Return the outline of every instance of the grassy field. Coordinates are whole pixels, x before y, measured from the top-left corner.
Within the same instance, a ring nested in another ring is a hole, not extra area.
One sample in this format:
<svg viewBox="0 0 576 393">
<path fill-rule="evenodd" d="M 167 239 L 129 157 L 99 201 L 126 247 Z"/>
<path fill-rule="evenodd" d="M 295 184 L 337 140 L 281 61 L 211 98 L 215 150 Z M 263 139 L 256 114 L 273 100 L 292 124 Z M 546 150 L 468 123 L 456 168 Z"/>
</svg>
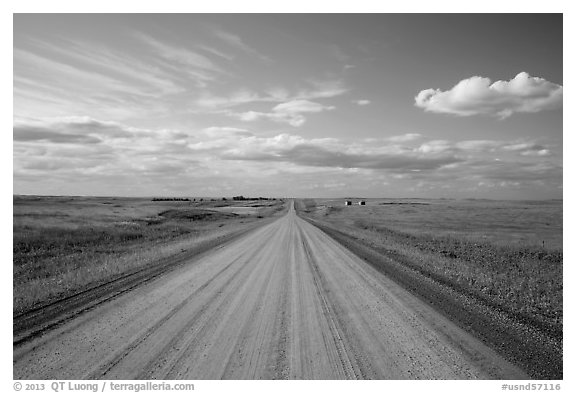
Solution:
<svg viewBox="0 0 576 393">
<path fill-rule="evenodd" d="M 37 305 L 55 300 L 96 284 L 104 282 L 133 269 L 148 265 L 238 230 L 279 213 L 284 207 L 283 201 L 252 201 L 212 200 L 208 198 L 199 198 L 195 201 L 153 201 L 149 199 L 121 198 L 13 196 L 13 305 L 15 313 L 20 313 Z"/>
<path fill-rule="evenodd" d="M 517 201 L 417 199 L 368 199 L 365 206 L 344 206 L 344 200 L 313 200 L 316 215 L 328 215 L 339 212 L 338 218 L 352 224 L 360 219 L 369 218 L 371 222 L 395 230 L 416 235 L 428 234 L 446 237 L 452 236 L 469 241 L 482 241 L 505 246 L 511 245 L 528 246 L 543 246 L 548 250 L 562 250 L 562 233 L 563 221 L 561 200 L 541 201 Z"/>
<path fill-rule="evenodd" d="M 563 308 L 562 285 L 562 201 L 427 200 L 423 199 L 368 199 L 365 206 L 344 206 L 344 199 L 303 200 L 301 208 L 305 215 L 328 225 L 385 254 L 390 255 L 421 274 L 492 306 L 558 335 L 562 333 Z"/>
</svg>

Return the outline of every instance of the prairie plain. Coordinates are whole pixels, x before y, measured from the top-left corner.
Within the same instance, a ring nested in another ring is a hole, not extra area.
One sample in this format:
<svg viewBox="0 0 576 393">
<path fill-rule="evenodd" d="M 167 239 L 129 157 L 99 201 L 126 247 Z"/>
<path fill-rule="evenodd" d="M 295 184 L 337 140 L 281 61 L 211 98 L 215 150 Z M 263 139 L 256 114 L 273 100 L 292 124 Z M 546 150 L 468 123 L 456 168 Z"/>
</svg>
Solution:
<svg viewBox="0 0 576 393">
<path fill-rule="evenodd" d="M 350 206 L 344 207 L 344 199 L 314 199 L 314 215 L 319 216 L 329 216 L 349 225 L 360 220 L 370 220 L 373 224 L 386 226 L 386 228 L 416 235 L 432 235 L 457 238 L 462 240 L 487 242 L 495 245 L 528 247 L 535 246 L 549 250 L 562 250 L 562 233 L 563 219 L 562 200 L 523 201 L 475 199 L 453 200 L 449 199 L 367 199 L 366 206 L 360 206 L 354 203 Z M 361 199 L 348 199 L 353 202 Z"/>
<path fill-rule="evenodd" d="M 237 232 L 246 230 L 283 210 L 283 201 L 274 200 L 256 201 L 239 201 L 210 198 L 195 198 L 191 200 L 154 200 L 147 198 L 13 196 L 13 302 L 14 314 L 20 314 L 32 308 L 70 295 L 146 266 L 164 263 L 175 255 L 190 253 L 202 246 L 216 243 Z"/>
<path fill-rule="evenodd" d="M 204 198 L 163 200 L 122 198 L 52 197 L 14 196 L 14 346 L 18 377 L 46 377 L 103 378 L 109 374 L 125 379 L 134 375 L 144 361 L 148 375 L 175 378 L 379 378 L 508 378 L 563 379 L 562 202 L 407 199 L 367 199 L 365 205 L 344 206 L 344 199 L 242 200 Z M 64 345 L 72 351 L 90 344 L 92 334 L 101 338 L 98 351 L 115 353 L 101 363 L 100 356 L 60 355 Z M 135 340 L 112 350 L 107 343 L 118 338 L 114 327 L 126 320 L 131 321 L 129 336 Z M 154 360 L 160 354 L 170 360 L 168 369 L 158 368 Z M 197 367 L 188 370 L 182 356 L 194 360 Z M 443 360 L 429 363 L 439 355 Z"/>
</svg>

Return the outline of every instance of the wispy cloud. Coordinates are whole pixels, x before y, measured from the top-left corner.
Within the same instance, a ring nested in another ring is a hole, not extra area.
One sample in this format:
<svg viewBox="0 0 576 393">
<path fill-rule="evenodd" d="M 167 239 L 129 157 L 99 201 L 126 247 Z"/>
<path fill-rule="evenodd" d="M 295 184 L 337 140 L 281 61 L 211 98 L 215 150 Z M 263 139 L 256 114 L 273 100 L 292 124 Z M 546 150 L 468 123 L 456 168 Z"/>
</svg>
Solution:
<svg viewBox="0 0 576 393">
<path fill-rule="evenodd" d="M 78 48 L 74 43 L 68 48 L 36 42 L 36 46 L 25 50 L 18 48 L 14 48 L 14 115 L 38 117 L 47 116 L 86 115 L 115 119 L 132 117 L 147 114 L 158 113 L 165 109 L 165 103 L 160 99 L 164 96 L 178 93 L 183 90 L 173 81 L 164 77 L 160 71 L 156 71 L 140 62 L 134 62 L 131 71 L 128 57 L 118 55 L 97 46 L 93 51 Z"/>
<path fill-rule="evenodd" d="M 180 71 L 185 70 L 188 75 L 203 82 L 215 80 L 218 75 L 228 74 L 227 72 L 209 58 L 199 53 L 182 46 L 178 46 L 167 43 L 146 34 L 139 32 L 134 32 L 132 35 L 149 47 L 153 49 L 155 53 L 166 61 L 179 66 L 179 67 L 172 66 L 173 70 Z M 183 66 L 188 68 L 180 68 Z M 162 63 L 166 66 L 168 64 Z"/>
<path fill-rule="evenodd" d="M 211 112 L 216 112 L 245 121 L 255 121 L 264 119 L 287 124 L 297 127 L 302 126 L 306 121 L 306 117 L 302 114 L 316 113 L 334 110 L 336 106 L 323 104 L 310 100 L 319 99 L 330 99 L 349 92 L 341 80 L 329 80 L 325 81 L 309 81 L 307 87 L 291 92 L 288 88 L 278 87 L 270 88 L 263 94 L 247 89 L 241 89 L 227 96 L 215 96 L 207 94 L 195 101 L 197 108 Z M 231 111 L 232 107 L 256 103 L 278 103 L 267 112 L 259 110 Z"/>
<path fill-rule="evenodd" d="M 128 83 L 138 84 L 144 90 L 148 89 L 157 94 L 176 94 L 185 90 L 175 81 L 177 76 L 149 62 L 145 62 L 127 54 L 115 51 L 108 47 L 89 42 L 80 41 L 72 39 L 61 39 L 60 44 L 39 40 L 32 41 L 37 47 L 59 56 L 62 60 L 67 59 L 74 61 L 84 68 L 96 69 L 100 73 L 121 79 Z"/>
<path fill-rule="evenodd" d="M 234 56 L 211 46 L 199 44 L 196 47 L 206 52 L 216 56 L 224 59 L 228 61 L 232 61 L 234 58 Z"/>
<path fill-rule="evenodd" d="M 527 112 L 539 112 L 545 110 L 562 108 L 563 100 L 563 87 L 542 78 L 534 77 L 525 72 L 521 72 L 509 81 L 497 81 L 492 84 L 489 78 L 475 76 L 461 81 L 449 90 L 432 89 L 422 90 L 415 98 L 415 105 L 430 112 L 452 114 L 460 116 L 467 116 L 484 114 L 504 118 L 508 117 L 514 113 Z"/>
<path fill-rule="evenodd" d="M 360 106 L 364 106 L 372 104 L 371 103 L 371 101 L 366 99 L 361 99 L 359 100 L 353 100 L 352 102 Z"/>
<path fill-rule="evenodd" d="M 254 134 L 248 130 L 240 128 L 232 127 L 219 127 L 213 126 L 202 130 L 203 134 L 207 135 L 209 138 L 216 139 L 244 137 L 254 136 Z"/>
<path fill-rule="evenodd" d="M 259 59 L 264 62 L 272 64 L 273 60 L 267 56 L 261 53 L 243 41 L 241 37 L 226 31 L 222 30 L 216 30 L 214 33 L 216 37 L 227 43 L 227 44 L 244 52 Z"/>
<path fill-rule="evenodd" d="M 319 103 L 306 100 L 294 100 L 286 102 L 277 105 L 272 109 L 276 112 L 291 114 L 289 113 L 316 113 L 335 109 L 335 106 L 328 106 L 320 104 Z"/>
<path fill-rule="evenodd" d="M 288 88 L 278 87 L 270 89 L 262 94 L 252 90 L 244 88 L 225 96 L 218 96 L 207 93 L 195 101 L 195 104 L 203 108 L 211 109 L 228 108 L 244 104 L 270 102 L 271 103 L 286 102 L 300 100 L 310 100 L 324 98 L 333 98 L 344 94 L 349 91 L 340 80 L 333 81 L 309 82 L 312 86 L 292 92 Z"/>
<path fill-rule="evenodd" d="M 333 79 L 331 80 L 310 80 L 311 88 L 300 90 L 294 97 L 294 99 L 308 99 L 331 98 L 346 94 L 349 90 L 345 85 L 343 81 L 339 79 Z"/>
<path fill-rule="evenodd" d="M 389 137 L 387 139 L 388 141 L 397 143 L 414 141 L 423 138 L 423 135 L 422 135 L 418 133 L 408 133 L 406 134 Z"/>
<path fill-rule="evenodd" d="M 14 48 L 14 58 L 15 66 L 19 75 L 26 76 L 36 79 L 36 73 L 38 69 L 44 70 L 44 76 L 43 81 L 45 85 L 53 86 L 58 89 L 62 90 L 70 87 L 74 87 L 73 91 L 81 90 L 86 91 L 100 91 L 104 89 L 129 92 L 135 94 L 142 94 L 141 90 L 126 82 L 97 72 L 87 70 L 83 68 L 61 61 L 59 61 L 25 50 Z"/>
<path fill-rule="evenodd" d="M 219 71 L 219 67 L 216 65 L 207 57 L 185 48 L 172 45 L 163 42 L 146 34 L 134 32 L 134 36 L 152 48 L 161 56 L 169 60 L 175 61 L 183 65 L 204 69 L 211 71 Z"/>
<path fill-rule="evenodd" d="M 528 156 L 532 155 L 541 156 L 546 156 L 550 155 L 550 149 L 540 144 L 531 142 L 519 143 L 510 144 L 502 146 L 502 150 L 518 152 L 522 155 Z"/>
<path fill-rule="evenodd" d="M 268 119 L 273 121 L 287 123 L 295 127 L 298 127 L 304 124 L 306 120 L 304 113 L 318 113 L 320 112 L 334 110 L 335 106 L 327 106 L 319 103 L 306 100 L 293 100 L 279 104 L 272 108 L 272 112 L 264 112 L 250 111 L 238 113 L 230 112 L 227 114 L 230 116 L 236 117 L 243 121 L 254 121 L 262 119 Z"/>
<path fill-rule="evenodd" d="M 249 89 L 241 89 L 226 96 L 216 96 L 209 93 L 204 93 L 204 95 L 196 100 L 195 103 L 198 107 L 210 110 L 215 110 L 224 108 L 228 108 L 249 103 L 264 102 L 273 102 L 277 100 L 275 97 L 268 95 L 263 96 Z"/>
</svg>

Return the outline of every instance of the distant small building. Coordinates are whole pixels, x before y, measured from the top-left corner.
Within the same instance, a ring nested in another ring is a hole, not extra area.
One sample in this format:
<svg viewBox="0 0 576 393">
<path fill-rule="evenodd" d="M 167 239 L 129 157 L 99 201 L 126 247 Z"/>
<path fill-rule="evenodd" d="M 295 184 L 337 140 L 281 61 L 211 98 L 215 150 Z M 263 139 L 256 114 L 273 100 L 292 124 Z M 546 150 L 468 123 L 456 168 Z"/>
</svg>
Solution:
<svg viewBox="0 0 576 393">
<path fill-rule="evenodd" d="M 364 201 L 359 201 L 358 204 L 362 206 L 366 204 L 366 202 Z"/>
<path fill-rule="evenodd" d="M 352 205 L 352 202 L 348 200 L 345 201 L 345 206 L 349 206 Z"/>
</svg>

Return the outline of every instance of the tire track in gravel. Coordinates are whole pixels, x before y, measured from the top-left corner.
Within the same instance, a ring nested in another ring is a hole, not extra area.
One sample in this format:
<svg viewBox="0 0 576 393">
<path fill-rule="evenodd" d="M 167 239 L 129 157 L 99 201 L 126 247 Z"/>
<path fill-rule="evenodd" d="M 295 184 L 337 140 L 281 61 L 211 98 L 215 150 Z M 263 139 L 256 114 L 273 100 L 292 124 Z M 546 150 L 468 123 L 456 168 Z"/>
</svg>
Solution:
<svg viewBox="0 0 576 393">
<path fill-rule="evenodd" d="M 321 304 L 322 312 L 328 323 L 329 331 L 325 339 L 333 341 L 328 346 L 334 346 L 337 356 L 337 361 L 333 359 L 334 363 L 346 379 L 357 379 L 362 374 L 358 365 L 354 357 L 349 355 L 349 350 L 345 344 L 348 341 L 343 339 L 344 335 L 339 323 L 334 314 L 333 308 L 330 304 L 326 295 L 326 290 L 322 284 L 321 276 L 315 258 L 310 249 L 308 241 L 302 232 L 302 228 L 300 228 L 300 234 L 301 240 L 312 274 L 314 284 L 318 298 Z"/>
<path fill-rule="evenodd" d="M 138 379 L 149 379 L 154 378 L 171 379 L 175 369 L 182 361 L 186 354 L 190 352 L 190 348 L 196 348 L 193 344 L 216 324 L 216 320 L 223 314 L 222 310 L 229 306 L 235 295 L 246 288 L 246 283 L 257 271 L 253 266 L 258 260 L 259 249 L 250 249 L 249 252 L 242 253 L 231 262 L 221 273 L 233 265 L 237 269 L 230 272 L 226 280 L 213 288 L 217 289 L 214 294 L 208 290 L 216 277 L 212 278 L 182 302 L 182 307 L 175 312 L 171 310 L 169 318 L 165 318 L 149 330 L 150 334 L 143 339 L 146 339 L 153 334 L 160 335 L 159 328 L 166 323 L 183 307 L 189 305 L 191 299 L 204 290 L 210 294 L 200 308 L 182 327 L 180 322 L 173 324 L 180 328 L 175 331 L 170 331 L 170 341 L 156 354 L 154 359 L 137 367 L 140 371 L 136 377 Z M 132 345 L 120 355 L 118 360 L 109 364 L 105 373 L 98 377 L 88 379 L 97 379 L 103 377 L 121 360 L 128 356 L 143 340 L 136 345 Z M 274 228 L 265 235 L 271 239 L 278 229 Z M 191 328 L 202 326 L 197 334 L 191 334 Z M 133 353 L 132 358 L 140 358 L 140 353 Z M 116 375 L 108 375 L 107 377 L 121 377 Z M 131 368 L 137 368 L 132 363 Z M 160 367 L 163 362 L 165 367 Z M 174 354 L 182 354 L 175 357 Z"/>
</svg>

